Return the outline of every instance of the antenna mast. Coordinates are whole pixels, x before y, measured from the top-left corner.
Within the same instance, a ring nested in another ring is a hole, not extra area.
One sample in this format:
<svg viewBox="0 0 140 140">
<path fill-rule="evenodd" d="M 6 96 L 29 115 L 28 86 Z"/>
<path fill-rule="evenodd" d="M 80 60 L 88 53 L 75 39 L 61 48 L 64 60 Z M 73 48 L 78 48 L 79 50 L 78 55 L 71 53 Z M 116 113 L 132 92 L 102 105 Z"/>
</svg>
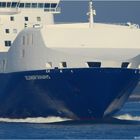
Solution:
<svg viewBox="0 0 140 140">
<path fill-rule="evenodd" d="M 88 14 L 89 18 L 89 27 L 92 28 L 94 24 L 94 15 L 96 15 L 96 12 L 93 8 L 93 4 L 92 0 L 90 0 L 89 3 L 89 10 Z"/>
</svg>

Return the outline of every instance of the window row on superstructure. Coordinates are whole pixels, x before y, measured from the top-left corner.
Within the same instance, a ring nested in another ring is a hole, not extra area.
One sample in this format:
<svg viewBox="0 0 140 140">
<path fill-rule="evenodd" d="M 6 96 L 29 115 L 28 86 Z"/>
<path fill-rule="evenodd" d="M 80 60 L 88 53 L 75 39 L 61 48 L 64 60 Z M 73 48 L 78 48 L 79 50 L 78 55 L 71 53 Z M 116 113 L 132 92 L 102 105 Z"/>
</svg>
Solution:
<svg viewBox="0 0 140 140">
<path fill-rule="evenodd" d="M 10 21 L 15 21 L 15 19 L 12 15 L 10 18 Z M 41 17 L 37 16 L 36 19 L 37 21 L 41 21 Z M 25 22 L 26 21 L 29 21 L 29 17 L 25 16 L 27 17 L 24 17 Z"/>
<path fill-rule="evenodd" d="M 0 8 L 46 8 L 44 9 L 52 8 L 56 8 L 57 7 L 57 3 L 27 3 L 13 2 L 0 2 Z"/>
</svg>

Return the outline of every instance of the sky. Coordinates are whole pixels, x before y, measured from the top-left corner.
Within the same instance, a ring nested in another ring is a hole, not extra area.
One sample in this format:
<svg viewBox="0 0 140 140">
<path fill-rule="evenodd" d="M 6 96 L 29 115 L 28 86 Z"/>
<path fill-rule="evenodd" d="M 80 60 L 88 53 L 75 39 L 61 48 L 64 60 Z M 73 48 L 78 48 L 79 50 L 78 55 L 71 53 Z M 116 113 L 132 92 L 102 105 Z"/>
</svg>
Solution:
<svg viewBox="0 0 140 140">
<path fill-rule="evenodd" d="M 98 1 L 94 1 L 94 7 L 96 10 L 95 22 L 112 23 L 124 23 L 131 22 L 140 25 L 140 1 L 102 1 L 96 0 Z M 61 14 L 59 14 L 55 15 L 55 21 L 58 22 L 84 22 L 88 21 L 88 18 L 86 14 L 88 10 L 88 2 L 86 1 L 71 1 L 65 0 L 60 2 L 61 12 Z"/>
</svg>

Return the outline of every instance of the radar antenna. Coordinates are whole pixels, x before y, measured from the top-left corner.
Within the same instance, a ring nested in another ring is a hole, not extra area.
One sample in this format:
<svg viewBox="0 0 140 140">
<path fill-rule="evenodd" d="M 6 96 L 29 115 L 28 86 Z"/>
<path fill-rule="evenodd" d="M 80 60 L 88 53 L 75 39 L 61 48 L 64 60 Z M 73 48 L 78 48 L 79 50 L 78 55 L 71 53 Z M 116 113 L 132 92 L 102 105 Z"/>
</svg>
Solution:
<svg viewBox="0 0 140 140">
<path fill-rule="evenodd" d="M 92 28 L 94 24 L 94 15 L 96 15 L 96 11 L 93 9 L 93 4 L 92 0 L 90 0 L 89 3 L 89 12 L 87 14 L 89 17 L 89 27 Z"/>
</svg>

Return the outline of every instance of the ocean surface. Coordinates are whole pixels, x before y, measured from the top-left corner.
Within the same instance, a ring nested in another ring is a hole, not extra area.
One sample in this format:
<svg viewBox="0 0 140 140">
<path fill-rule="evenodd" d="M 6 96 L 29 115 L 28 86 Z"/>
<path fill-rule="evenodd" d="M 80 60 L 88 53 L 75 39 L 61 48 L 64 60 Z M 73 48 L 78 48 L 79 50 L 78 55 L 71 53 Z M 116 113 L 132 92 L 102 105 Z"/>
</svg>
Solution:
<svg viewBox="0 0 140 140">
<path fill-rule="evenodd" d="M 127 102 L 120 112 L 115 116 L 117 118 L 123 121 L 108 121 L 103 123 L 95 122 L 83 122 L 85 123 L 79 122 L 74 122 L 66 123 L 62 122 L 57 124 L 49 124 L 49 122 L 60 121 L 66 121 L 66 119 L 58 118 L 60 117 L 40 118 L 32 118 L 18 120 L 6 119 L 0 119 L 0 121 L 6 121 L 0 123 L 0 139 L 140 139 L 140 102 Z"/>
<path fill-rule="evenodd" d="M 140 101 L 135 102 L 127 102 L 120 112 L 114 117 L 118 120 L 108 120 L 104 122 L 96 122 L 92 121 L 86 122 L 73 122 L 67 123 L 63 122 L 55 124 L 50 124 L 50 122 L 54 122 L 67 121 L 67 119 L 57 117 L 41 118 L 14 119 L 14 120 L 6 118 L 0 118 L 0 139 L 140 139 Z M 111 1 L 105 2 L 107 1 L 94 1 L 94 6 L 97 14 L 95 18 L 95 22 L 114 23 L 125 23 L 130 22 L 140 24 L 140 1 L 114 1 L 116 2 Z M 71 1 L 64 1 L 59 5 L 63 7 L 61 8 L 62 14 L 55 16 L 55 21 L 60 23 L 61 22 L 86 22 L 88 18 L 86 14 L 88 9 L 87 10 L 88 3 L 85 1 Z"/>
</svg>

